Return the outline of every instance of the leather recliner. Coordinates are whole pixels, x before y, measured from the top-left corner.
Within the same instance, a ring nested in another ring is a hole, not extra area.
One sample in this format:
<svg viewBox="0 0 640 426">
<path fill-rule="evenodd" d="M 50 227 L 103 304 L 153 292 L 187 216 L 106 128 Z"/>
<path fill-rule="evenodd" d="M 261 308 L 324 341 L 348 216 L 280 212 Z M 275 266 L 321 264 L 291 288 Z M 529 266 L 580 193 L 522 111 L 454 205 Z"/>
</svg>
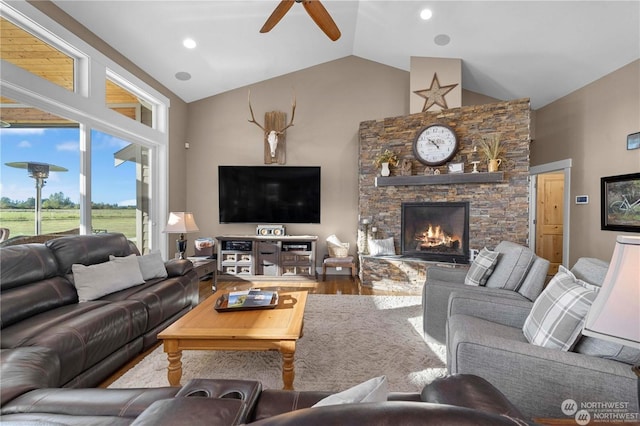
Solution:
<svg viewBox="0 0 640 426">
<path fill-rule="evenodd" d="M 120 257 L 139 253 L 137 249 L 123 234 L 106 234 L 82 235 L 57 238 L 42 244 L 23 244 L 0 248 L 0 337 L 2 348 L 39 347 L 52 349 L 58 355 L 60 367 L 58 381 L 54 386 L 75 387 L 96 386 L 124 364 L 157 342 L 157 334 L 189 310 L 199 301 L 198 277 L 190 261 L 173 259 L 165 263 L 168 277 L 151 279 L 142 284 L 109 294 L 96 300 L 80 302 L 73 281 L 72 264 L 82 264 L 88 266 L 108 261 L 110 255 Z"/>
<path fill-rule="evenodd" d="M 235 425 L 249 423 L 259 425 L 319 425 L 336 424 L 347 425 L 380 424 L 421 425 L 427 424 L 470 425 L 474 424 L 495 425 L 527 424 L 519 410 L 510 403 L 504 395 L 483 378 L 471 375 L 457 375 L 438 379 L 425 387 L 422 393 L 408 392 L 390 392 L 387 402 L 311 407 L 332 392 L 305 391 L 263 390 L 259 381 L 200 379 L 191 380 L 181 388 L 171 387 L 132 389 L 64 389 L 49 387 L 55 380 L 55 368 L 42 368 L 52 362 L 55 366 L 55 352 L 40 348 L 21 348 L 1 352 L 0 384 L 2 389 L 2 406 L 0 410 L 0 424 L 13 424 L 120 425 L 190 425 Z"/>
</svg>

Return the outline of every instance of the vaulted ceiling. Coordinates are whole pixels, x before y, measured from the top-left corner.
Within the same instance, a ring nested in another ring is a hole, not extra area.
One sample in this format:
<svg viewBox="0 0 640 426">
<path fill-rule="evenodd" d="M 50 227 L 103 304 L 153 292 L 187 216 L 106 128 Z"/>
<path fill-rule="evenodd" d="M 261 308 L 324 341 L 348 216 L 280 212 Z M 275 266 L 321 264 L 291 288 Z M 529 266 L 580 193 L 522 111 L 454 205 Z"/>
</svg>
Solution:
<svg viewBox="0 0 640 426">
<path fill-rule="evenodd" d="M 463 88 L 499 99 L 530 98 L 535 110 L 635 60 L 640 58 L 640 1 L 431 1 L 322 0 L 343 35 L 334 43 L 319 29 L 300 4 L 295 4 L 272 31 L 263 34 L 258 31 L 278 4 L 278 0 L 245 1 L 241 0 L 215 1 L 164 0 L 127 1 L 52 0 L 53 2 L 184 100 L 190 102 L 346 56 L 353 55 L 408 71 L 411 56 L 463 59 Z M 434 16 L 428 21 L 420 19 L 419 14 L 424 7 L 432 10 Z M 197 42 L 196 49 L 187 49 L 181 44 L 188 36 Z"/>
</svg>

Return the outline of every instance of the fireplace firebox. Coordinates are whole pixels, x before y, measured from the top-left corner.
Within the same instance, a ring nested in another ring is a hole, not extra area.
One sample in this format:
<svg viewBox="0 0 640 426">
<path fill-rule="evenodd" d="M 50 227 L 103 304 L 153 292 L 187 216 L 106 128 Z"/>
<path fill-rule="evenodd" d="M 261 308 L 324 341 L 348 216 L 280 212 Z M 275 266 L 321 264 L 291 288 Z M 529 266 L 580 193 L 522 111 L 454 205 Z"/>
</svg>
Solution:
<svg viewBox="0 0 640 426">
<path fill-rule="evenodd" d="M 465 264 L 469 262 L 469 202 L 415 202 L 415 203 L 402 203 L 401 230 L 401 254 L 406 257 L 420 258 L 425 260 Z"/>
</svg>

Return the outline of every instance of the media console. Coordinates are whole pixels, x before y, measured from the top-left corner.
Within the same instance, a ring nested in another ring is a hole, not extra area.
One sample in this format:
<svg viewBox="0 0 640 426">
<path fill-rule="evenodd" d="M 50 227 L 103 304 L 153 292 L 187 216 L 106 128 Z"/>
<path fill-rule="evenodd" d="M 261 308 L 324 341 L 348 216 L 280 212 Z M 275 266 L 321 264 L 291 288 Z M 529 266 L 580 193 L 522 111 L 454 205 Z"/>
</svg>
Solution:
<svg viewBox="0 0 640 426">
<path fill-rule="evenodd" d="M 221 279 L 258 280 L 296 280 L 305 279 L 316 280 L 316 248 L 317 236 L 258 236 L 236 235 L 225 235 L 216 237 L 218 241 L 218 269 L 221 274 Z"/>
</svg>

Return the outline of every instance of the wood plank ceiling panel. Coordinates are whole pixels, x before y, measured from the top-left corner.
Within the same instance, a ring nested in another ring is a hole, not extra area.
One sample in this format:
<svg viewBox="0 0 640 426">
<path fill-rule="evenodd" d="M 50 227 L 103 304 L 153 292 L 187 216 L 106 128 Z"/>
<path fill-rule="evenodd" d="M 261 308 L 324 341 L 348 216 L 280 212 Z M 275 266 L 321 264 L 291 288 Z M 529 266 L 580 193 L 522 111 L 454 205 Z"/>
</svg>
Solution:
<svg viewBox="0 0 640 426">
<path fill-rule="evenodd" d="M 11 63 L 70 91 L 74 91 L 74 59 L 68 55 L 21 28 L 4 18 L 0 17 L 0 57 Z M 73 122 L 46 112 L 24 105 L 19 105 L 13 100 L 6 97 L 0 97 L 0 117 L 3 122 L 15 126 L 25 127 L 32 126 L 51 126 L 78 125 Z M 136 119 L 136 108 L 140 103 L 136 96 L 111 81 L 105 80 L 106 94 L 105 105 L 112 105 L 112 109 L 132 119 Z"/>
</svg>

